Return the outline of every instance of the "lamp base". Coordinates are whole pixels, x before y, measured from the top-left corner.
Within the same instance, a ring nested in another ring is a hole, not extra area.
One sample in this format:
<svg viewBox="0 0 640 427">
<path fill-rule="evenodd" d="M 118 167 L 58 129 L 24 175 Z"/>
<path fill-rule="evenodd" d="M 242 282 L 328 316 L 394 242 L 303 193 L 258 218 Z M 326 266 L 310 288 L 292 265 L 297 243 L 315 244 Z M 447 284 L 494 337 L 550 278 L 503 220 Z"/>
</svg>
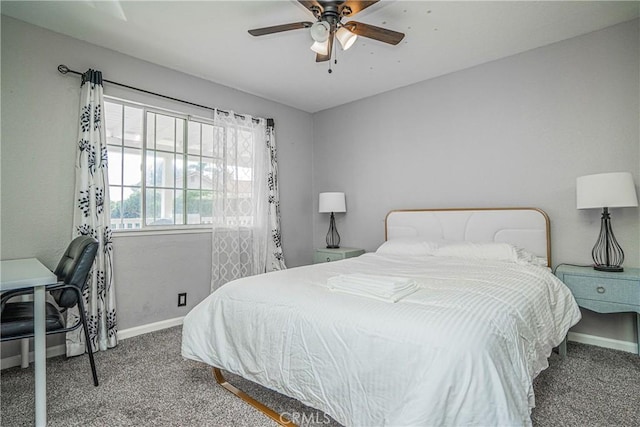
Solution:
<svg viewBox="0 0 640 427">
<path fill-rule="evenodd" d="M 334 249 L 339 248 L 340 240 L 340 236 L 336 228 L 334 212 L 331 212 L 330 221 L 330 225 L 329 230 L 326 236 L 326 241 L 327 245 L 326 247 L 330 249 Z"/>
<path fill-rule="evenodd" d="M 598 265 L 594 265 L 594 270 L 609 272 L 623 272 L 624 270 L 622 266 L 614 266 Z"/>
<path fill-rule="evenodd" d="M 601 230 L 595 245 L 592 250 L 592 256 L 594 263 L 594 269 L 599 271 L 612 272 L 623 272 L 622 266 L 624 259 L 624 253 L 616 239 L 612 230 L 610 216 L 607 207 L 604 206 L 601 219 Z"/>
</svg>

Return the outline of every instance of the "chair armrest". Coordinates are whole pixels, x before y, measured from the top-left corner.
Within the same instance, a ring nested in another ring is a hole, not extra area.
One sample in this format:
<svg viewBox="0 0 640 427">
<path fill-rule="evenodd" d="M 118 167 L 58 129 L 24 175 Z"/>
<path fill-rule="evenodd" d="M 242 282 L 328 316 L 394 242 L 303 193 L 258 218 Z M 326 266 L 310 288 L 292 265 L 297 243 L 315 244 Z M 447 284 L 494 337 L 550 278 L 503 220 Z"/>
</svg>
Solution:
<svg viewBox="0 0 640 427">
<path fill-rule="evenodd" d="M 46 290 L 47 292 L 60 289 L 67 288 L 77 288 L 75 285 L 67 284 L 61 281 L 55 284 L 49 285 L 46 286 Z"/>
<path fill-rule="evenodd" d="M 3 303 L 7 300 L 11 298 L 16 296 L 33 294 L 33 288 L 22 288 L 24 289 L 11 290 L 3 292 L 0 296 L 0 298 Z"/>
<path fill-rule="evenodd" d="M 0 296 L 0 312 L 4 310 L 5 305 L 8 300 L 14 297 L 24 295 L 33 295 L 33 288 L 24 288 L 22 289 L 10 290 L 2 293 Z"/>
<path fill-rule="evenodd" d="M 26 288 L 11 290 L 4 292 L 0 295 L 0 311 L 3 310 L 7 301 L 12 298 L 23 295 L 31 295 L 35 292 L 33 287 L 26 287 Z M 75 287 L 72 285 L 67 285 L 63 282 L 59 282 L 55 284 L 45 286 L 47 292 L 52 290 L 64 288 L 69 287 Z"/>
</svg>

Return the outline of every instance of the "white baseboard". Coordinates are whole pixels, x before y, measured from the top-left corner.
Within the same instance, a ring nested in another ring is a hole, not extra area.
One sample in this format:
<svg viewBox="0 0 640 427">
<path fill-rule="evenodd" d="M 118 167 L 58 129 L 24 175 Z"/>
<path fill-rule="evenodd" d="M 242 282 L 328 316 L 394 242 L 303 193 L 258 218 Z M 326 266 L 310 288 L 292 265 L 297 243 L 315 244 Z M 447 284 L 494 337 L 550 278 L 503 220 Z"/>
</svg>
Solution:
<svg viewBox="0 0 640 427">
<path fill-rule="evenodd" d="M 126 329 L 117 332 L 118 340 L 123 340 L 144 334 L 180 325 L 183 323 L 184 317 L 174 318 Z M 22 365 L 21 364 L 21 354 L 0 359 L 0 370 Z M 60 344 L 62 345 L 52 346 L 47 348 L 47 358 L 64 355 L 66 352 L 66 344 Z M 30 350 L 29 355 L 30 364 L 34 361 L 34 352 Z"/>
<path fill-rule="evenodd" d="M 123 340 L 148 333 L 172 327 L 182 325 L 184 318 L 184 316 L 176 318 L 170 319 L 139 326 L 119 331 L 117 335 L 119 340 Z"/>
<path fill-rule="evenodd" d="M 569 332 L 568 339 L 570 341 L 612 349 L 633 353 L 638 353 L 638 345 L 632 342 L 613 339 L 575 332 Z"/>
</svg>

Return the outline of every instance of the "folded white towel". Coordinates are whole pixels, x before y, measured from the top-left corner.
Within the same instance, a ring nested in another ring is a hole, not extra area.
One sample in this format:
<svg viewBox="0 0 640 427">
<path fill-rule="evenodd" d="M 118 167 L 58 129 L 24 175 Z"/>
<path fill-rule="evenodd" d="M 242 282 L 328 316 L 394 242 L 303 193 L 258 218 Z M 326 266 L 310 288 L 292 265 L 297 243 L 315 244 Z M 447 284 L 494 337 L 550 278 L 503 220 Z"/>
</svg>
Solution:
<svg viewBox="0 0 640 427">
<path fill-rule="evenodd" d="M 414 292 L 418 289 L 418 285 L 416 281 L 410 278 L 372 275 L 357 273 L 355 274 L 345 274 L 329 278 L 327 283 L 331 290 L 373 298 L 389 302 L 397 302 L 402 298 Z"/>
</svg>

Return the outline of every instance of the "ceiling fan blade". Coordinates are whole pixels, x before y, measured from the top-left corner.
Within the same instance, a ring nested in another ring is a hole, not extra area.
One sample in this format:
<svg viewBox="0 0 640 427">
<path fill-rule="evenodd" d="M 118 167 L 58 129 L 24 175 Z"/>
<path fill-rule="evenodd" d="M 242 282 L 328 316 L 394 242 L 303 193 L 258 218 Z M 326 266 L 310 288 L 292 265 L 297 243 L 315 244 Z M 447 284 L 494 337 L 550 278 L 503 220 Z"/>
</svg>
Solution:
<svg viewBox="0 0 640 427">
<path fill-rule="evenodd" d="M 317 54 L 316 57 L 316 62 L 323 62 L 327 61 L 331 59 L 333 46 L 334 38 L 334 33 L 331 33 L 329 38 L 328 41 L 328 53 L 325 55 Z"/>
<path fill-rule="evenodd" d="M 404 33 L 402 33 L 387 29 L 371 25 L 353 21 L 351 21 L 344 24 L 345 28 L 357 35 L 373 39 L 393 45 L 397 45 L 404 37 Z"/>
<path fill-rule="evenodd" d="M 249 30 L 248 31 L 251 35 L 255 36 L 259 36 L 281 32 L 311 27 L 313 23 L 311 22 L 299 22 L 295 23 L 285 24 L 267 27 Z"/>
</svg>

